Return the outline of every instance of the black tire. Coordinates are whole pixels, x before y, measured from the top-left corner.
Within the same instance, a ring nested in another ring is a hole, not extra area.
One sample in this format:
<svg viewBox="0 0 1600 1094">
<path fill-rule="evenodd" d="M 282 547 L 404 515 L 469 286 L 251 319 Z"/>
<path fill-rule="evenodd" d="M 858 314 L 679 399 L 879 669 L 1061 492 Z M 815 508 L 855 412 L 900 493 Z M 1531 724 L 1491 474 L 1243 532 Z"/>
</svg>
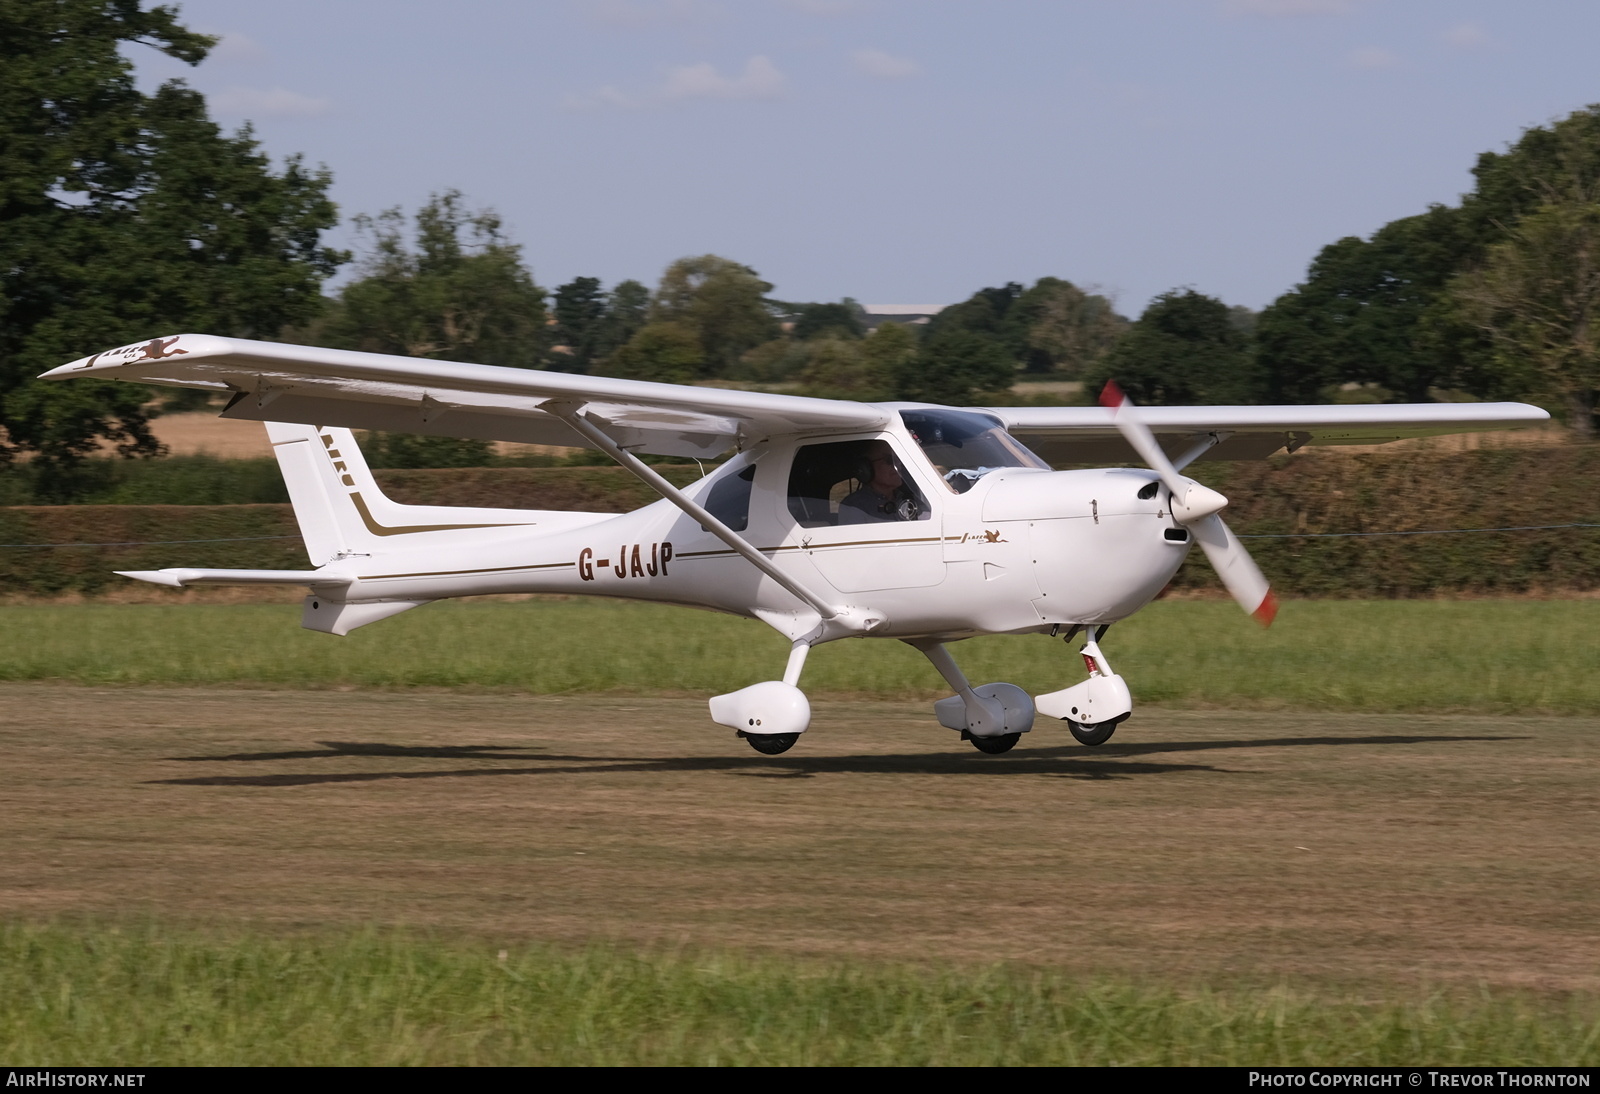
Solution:
<svg viewBox="0 0 1600 1094">
<path fill-rule="evenodd" d="M 1069 719 L 1067 723 L 1069 729 L 1074 738 L 1080 743 L 1087 746 L 1097 746 L 1103 744 L 1111 738 L 1121 721 L 1113 721 L 1091 726 L 1076 722 Z"/>
<path fill-rule="evenodd" d="M 784 753 L 794 746 L 800 737 L 800 733 L 788 733 L 784 734 L 744 734 L 745 739 L 755 751 L 765 755 L 776 755 Z"/>
<path fill-rule="evenodd" d="M 973 735 L 969 738 L 974 747 L 987 755 L 998 755 L 1008 752 L 1017 744 L 1021 737 L 1021 733 L 1012 733 L 1003 735 L 983 737 Z"/>
</svg>

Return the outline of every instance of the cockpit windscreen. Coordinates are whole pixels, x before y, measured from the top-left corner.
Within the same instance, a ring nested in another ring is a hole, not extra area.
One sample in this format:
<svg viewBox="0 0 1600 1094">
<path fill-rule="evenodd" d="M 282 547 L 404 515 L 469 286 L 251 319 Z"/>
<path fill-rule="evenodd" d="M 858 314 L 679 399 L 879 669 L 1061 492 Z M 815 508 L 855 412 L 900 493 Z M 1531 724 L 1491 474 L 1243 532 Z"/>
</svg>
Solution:
<svg viewBox="0 0 1600 1094">
<path fill-rule="evenodd" d="M 948 486 L 956 493 L 965 493 L 984 475 L 996 469 L 1021 467 L 1049 470 L 1049 465 L 1006 432 L 998 419 L 972 410 L 901 410 L 903 421 Z"/>
</svg>

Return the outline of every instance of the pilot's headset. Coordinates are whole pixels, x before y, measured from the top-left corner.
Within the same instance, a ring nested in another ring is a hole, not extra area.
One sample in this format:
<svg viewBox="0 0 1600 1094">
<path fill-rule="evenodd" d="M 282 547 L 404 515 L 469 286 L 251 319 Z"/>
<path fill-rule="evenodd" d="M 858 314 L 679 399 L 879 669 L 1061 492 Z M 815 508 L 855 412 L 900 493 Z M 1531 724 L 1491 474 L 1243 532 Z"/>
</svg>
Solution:
<svg viewBox="0 0 1600 1094">
<path fill-rule="evenodd" d="M 877 450 L 877 446 L 884 443 L 879 441 L 865 442 L 855 461 L 853 476 L 864 488 L 875 478 L 874 460 L 873 453 Z M 893 458 L 893 451 L 889 448 L 888 455 Z"/>
</svg>

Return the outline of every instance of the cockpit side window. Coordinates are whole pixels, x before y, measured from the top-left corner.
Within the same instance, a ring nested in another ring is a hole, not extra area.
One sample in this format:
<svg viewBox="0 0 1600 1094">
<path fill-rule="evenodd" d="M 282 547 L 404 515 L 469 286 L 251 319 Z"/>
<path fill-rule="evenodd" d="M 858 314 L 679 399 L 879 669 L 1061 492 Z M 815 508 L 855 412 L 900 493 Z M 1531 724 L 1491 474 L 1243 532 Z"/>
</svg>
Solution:
<svg viewBox="0 0 1600 1094">
<path fill-rule="evenodd" d="M 733 531 L 745 531 L 748 526 L 750 503 L 755 466 L 751 464 L 737 473 L 726 475 L 713 483 L 703 504 L 705 509 Z"/>
<path fill-rule="evenodd" d="M 986 414 L 969 411 L 931 410 L 902 410 L 902 419 L 947 486 L 955 493 L 965 493 L 984 475 L 1001 468 L 1022 467 L 1049 470 L 1049 465 L 1008 433 L 999 420 Z"/>
<path fill-rule="evenodd" d="M 925 496 L 905 472 L 900 457 L 888 441 L 880 439 L 822 443 L 802 446 L 796 452 L 789 479 L 788 507 L 798 524 L 804 528 L 932 519 Z"/>
</svg>

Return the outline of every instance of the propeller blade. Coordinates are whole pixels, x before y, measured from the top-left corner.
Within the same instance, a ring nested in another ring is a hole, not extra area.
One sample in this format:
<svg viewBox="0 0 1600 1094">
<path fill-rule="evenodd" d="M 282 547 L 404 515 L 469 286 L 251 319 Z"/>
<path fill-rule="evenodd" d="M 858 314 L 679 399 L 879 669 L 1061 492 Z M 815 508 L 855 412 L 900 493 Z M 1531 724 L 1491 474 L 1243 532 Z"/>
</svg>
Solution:
<svg viewBox="0 0 1600 1094">
<path fill-rule="evenodd" d="M 1101 405 L 1112 411 L 1114 423 L 1121 434 L 1148 467 L 1157 473 L 1173 498 L 1183 499 L 1190 483 L 1181 476 L 1138 413 L 1135 406 L 1114 381 L 1108 381 L 1102 390 L 1099 399 Z"/>
<path fill-rule="evenodd" d="M 1190 524 L 1191 533 L 1200 544 L 1208 559 L 1224 585 L 1240 606 L 1263 626 L 1270 626 L 1277 614 L 1278 602 L 1266 579 L 1242 544 L 1217 514 L 1212 514 Z"/>
<path fill-rule="evenodd" d="M 1226 506 L 1227 500 L 1223 495 L 1180 474 L 1139 414 L 1135 405 L 1113 381 L 1108 381 L 1101 393 L 1100 402 L 1113 412 L 1115 426 L 1150 469 L 1157 473 L 1170 494 L 1174 518 L 1181 524 L 1188 524 L 1216 513 Z"/>
<path fill-rule="evenodd" d="M 1159 476 L 1171 495 L 1174 519 L 1189 528 L 1228 591 L 1247 613 L 1264 626 L 1271 626 L 1279 607 L 1269 584 L 1241 542 L 1233 535 L 1217 513 L 1226 505 L 1226 499 L 1214 490 L 1181 476 L 1131 402 L 1114 382 L 1107 382 L 1100 396 L 1100 403 L 1112 411 L 1117 429 L 1145 462 Z"/>
</svg>

